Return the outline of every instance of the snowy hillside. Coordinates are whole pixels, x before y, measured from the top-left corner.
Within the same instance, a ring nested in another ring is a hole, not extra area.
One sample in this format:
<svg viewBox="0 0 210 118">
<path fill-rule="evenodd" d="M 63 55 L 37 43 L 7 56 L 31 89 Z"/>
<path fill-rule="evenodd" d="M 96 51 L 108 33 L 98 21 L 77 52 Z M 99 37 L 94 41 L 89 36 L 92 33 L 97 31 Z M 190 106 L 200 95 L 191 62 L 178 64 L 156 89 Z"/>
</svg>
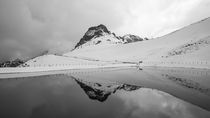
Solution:
<svg viewBox="0 0 210 118">
<path fill-rule="evenodd" d="M 9 73 L 13 73 L 32 72 L 36 72 L 51 71 L 75 69 L 85 69 L 102 68 L 106 68 L 131 67 L 136 66 L 136 64 L 134 63 L 125 63 L 117 62 L 103 61 L 95 60 L 87 58 L 81 58 L 73 57 L 61 56 L 49 54 L 41 56 L 32 59 L 19 66 L 17 67 L 19 68 L 0 68 L 0 73 L 4 73 L 4 74 Z"/>
<path fill-rule="evenodd" d="M 152 40 L 142 41 L 133 43 L 129 43 L 121 45 L 114 45 L 102 46 L 98 45 L 86 47 L 64 54 L 65 56 L 69 56 L 84 57 L 100 60 L 104 60 L 115 61 L 115 60 L 122 61 L 132 61 L 137 62 L 141 60 L 146 63 L 143 65 L 149 65 L 170 66 L 186 66 L 182 64 L 177 65 L 165 64 L 159 64 L 167 61 L 173 62 L 184 61 L 189 61 L 190 64 L 194 62 L 198 63 L 206 63 L 206 65 L 202 65 L 201 67 L 208 65 L 208 69 L 209 67 L 210 56 L 209 54 L 210 44 L 209 46 L 210 37 L 209 39 L 210 33 L 210 18 L 208 18 L 203 20 L 185 27 L 162 37 L 159 37 Z M 196 65 L 189 65 L 185 67 L 199 67 Z"/>
<path fill-rule="evenodd" d="M 167 57 L 166 55 L 166 59 L 168 57 L 176 56 L 177 55 L 181 55 L 179 56 L 184 55 L 188 54 L 186 55 L 188 55 L 199 52 L 201 50 L 206 48 L 210 48 L 209 46 L 210 44 L 210 36 L 206 37 L 197 41 L 193 42 L 194 41 L 185 44 L 173 49 L 174 50 L 169 51 Z M 206 54 L 208 53 L 207 51 Z"/>
<path fill-rule="evenodd" d="M 103 64 L 107 64 L 107 62 L 99 62 L 96 60 L 80 59 L 72 57 L 60 56 L 50 54 L 46 55 L 45 55 L 37 57 L 28 61 L 21 66 L 32 67 L 63 67 L 67 66 L 84 65 L 92 65 Z"/>
</svg>

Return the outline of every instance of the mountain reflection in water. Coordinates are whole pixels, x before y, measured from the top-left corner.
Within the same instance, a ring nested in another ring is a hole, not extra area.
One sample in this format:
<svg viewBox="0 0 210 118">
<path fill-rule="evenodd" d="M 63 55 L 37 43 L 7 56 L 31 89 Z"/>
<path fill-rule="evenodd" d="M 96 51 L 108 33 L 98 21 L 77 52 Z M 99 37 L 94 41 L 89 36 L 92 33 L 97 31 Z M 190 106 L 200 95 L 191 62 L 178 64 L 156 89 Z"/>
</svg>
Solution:
<svg viewBox="0 0 210 118">
<path fill-rule="evenodd" d="M 88 96 L 90 99 L 97 100 L 101 102 L 104 102 L 111 94 L 116 92 L 118 90 L 132 91 L 140 88 L 142 87 L 131 85 L 125 84 L 109 83 L 98 83 L 88 82 L 78 79 L 74 78 L 74 79 L 80 86 L 85 92 Z"/>
<path fill-rule="evenodd" d="M 143 68 L 143 70 L 139 70 L 135 68 L 126 68 L 122 69 L 103 69 L 73 70 L 53 75 L 48 75 L 29 77 L 23 77 L 11 79 L 0 79 L 0 118 L 71 118 L 69 117 L 78 118 L 139 118 L 137 117 L 146 118 L 210 118 L 210 105 L 209 86 L 210 82 L 209 77 L 209 70 L 180 69 L 168 68 Z"/>
<path fill-rule="evenodd" d="M 176 83 L 177 84 L 181 85 L 181 86 L 196 90 L 197 91 L 201 92 L 207 95 L 208 95 L 210 95 L 210 94 L 209 94 L 210 90 L 209 88 L 203 87 L 197 82 L 194 82 L 194 81 L 183 78 L 179 78 L 174 76 L 171 76 L 167 74 L 164 75 L 163 73 L 163 76 L 172 81 Z"/>
</svg>

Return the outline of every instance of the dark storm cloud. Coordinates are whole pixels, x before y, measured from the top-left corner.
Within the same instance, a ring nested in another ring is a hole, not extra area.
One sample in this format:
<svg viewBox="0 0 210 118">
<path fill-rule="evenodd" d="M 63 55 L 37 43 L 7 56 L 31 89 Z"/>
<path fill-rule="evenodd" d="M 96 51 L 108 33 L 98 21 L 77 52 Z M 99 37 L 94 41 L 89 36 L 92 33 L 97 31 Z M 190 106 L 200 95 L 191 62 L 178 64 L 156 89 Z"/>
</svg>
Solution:
<svg viewBox="0 0 210 118">
<path fill-rule="evenodd" d="M 26 1 L 22 0 L 20 1 L 14 0 L 10 0 L 4 1 L 6 0 L 1 0 L 0 3 L 0 42 L 1 40 L 0 47 L 0 55 L 1 59 L 7 59 L 12 57 L 16 57 L 27 56 L 31 54 L 33 55 L 36 52 L 46 49 L 46 39 L 50 37 L 51 34 L 45 25 L 32 19 L 31 16 L 30 12 L 27 5 L 26 6 Z"/>
<path fill-rule="evenodd" d="M 102 23 L 113 29 L 117 27 L 122 24 L 122 16 L 118 10 L 113 6 L 115 5 L 104 1 L 96 0 L 92 0 L 91 2 L 87 0 L 0 0 L 0 60 L 20 57 L 30 57 L 40 53 L 45 50 L 62 51 L 68 49 L 70 50 L 73 46 L 82 36 L 85 32 L 90 26 L 97 25 Z"/>
</svg>

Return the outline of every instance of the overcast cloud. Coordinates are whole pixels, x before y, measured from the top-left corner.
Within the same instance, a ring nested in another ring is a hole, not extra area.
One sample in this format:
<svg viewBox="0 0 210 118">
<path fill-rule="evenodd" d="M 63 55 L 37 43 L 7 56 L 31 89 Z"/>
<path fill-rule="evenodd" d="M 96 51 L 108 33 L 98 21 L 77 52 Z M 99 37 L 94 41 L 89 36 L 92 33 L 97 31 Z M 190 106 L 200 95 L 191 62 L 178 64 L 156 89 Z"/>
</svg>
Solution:
<svg viewBox="0 0 210 118">
<path fill-rule="evenodd" d="M 142 37 L 155 37 L 160 36 L 182 27 L 210 16 L 210 0 L 0 0 L 0 60 L 5 60 L 9 59 L 34 56 L 45 50 L 62 51 L 70 50 L 81 38 L 89 27 L 101 24 L 106 25 L 110 30 L 118 35 L 122 35 L 130 33 L 138 35 Z"/>
</svg>

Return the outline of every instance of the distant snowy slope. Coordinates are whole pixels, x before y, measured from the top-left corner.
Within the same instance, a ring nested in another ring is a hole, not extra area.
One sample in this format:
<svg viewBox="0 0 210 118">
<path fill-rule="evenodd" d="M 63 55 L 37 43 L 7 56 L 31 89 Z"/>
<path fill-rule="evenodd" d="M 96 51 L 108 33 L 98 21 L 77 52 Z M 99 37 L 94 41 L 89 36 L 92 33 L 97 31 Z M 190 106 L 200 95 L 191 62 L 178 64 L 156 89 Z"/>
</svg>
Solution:
<svg viewBox="0 0 210 118">
<path fill-rule="evenodd" d="M 139 41 L 150 40 L 148 38 L 144 38 L 144 39 L 140 37 L 135 35 L 127 34 L 128 35 L 123 35 L 125 36 L 121 37 L 124 43 L 130 43 Z"/>
<path fill-rule="evenodd" d="M 208 18 L 203 20 L 185 27 L 181 29 L 164 36 L 160 37 L 150 40 L 139 42 L 131 43 L 120 45 L 116 45 L 102 46 L 98 45 L 95 46 L 85 47 L 65 54 L 63 55 L 70 56 L 85 57 L 102 60 L 110 60 L 115 61 L 113 60 L 126 61 L 135 61 L 144 60 L 142 61 L 149 60 L 153 60 L 172 59 L 172 58 L 176 59 L 179 58 L 179 57 L 174 58 L 177 55 L 171 53 L 174 51 L 180 50 L 184 51 L 178 56 L 182 56 L 180 58 L 184 59 L 188 59 L 189 57 L 192 59 L 197 60 L 201 59 L 210 60 L 209 52 L 209 48 L 210 46 L 208 42 L 209 42 L 210 30 L 210 18 Z M 193 45 L 190 47 L 184 47 L 188 45 Z M 169 56 L 170 52 L 172 55 Z M 200 48 L 195 48 L 198 46 Z"/>
<path fill-rule="evenodd" d="M 62 66 L 77 65 L 88 65 L 88 64 L 90 65 L 97 64 L 97 61 L 90 61 L 83 59 L 79 59 L 71 57 L 60 56 L 49 54 L 51 55 L 46 55 L 40 56 L 30 60 L 25 63 L 24 62 L 24 66 L 35 67 L 49 67 Z M 102 61 L 101 63 L 103 63 Z"/>
</svg>

